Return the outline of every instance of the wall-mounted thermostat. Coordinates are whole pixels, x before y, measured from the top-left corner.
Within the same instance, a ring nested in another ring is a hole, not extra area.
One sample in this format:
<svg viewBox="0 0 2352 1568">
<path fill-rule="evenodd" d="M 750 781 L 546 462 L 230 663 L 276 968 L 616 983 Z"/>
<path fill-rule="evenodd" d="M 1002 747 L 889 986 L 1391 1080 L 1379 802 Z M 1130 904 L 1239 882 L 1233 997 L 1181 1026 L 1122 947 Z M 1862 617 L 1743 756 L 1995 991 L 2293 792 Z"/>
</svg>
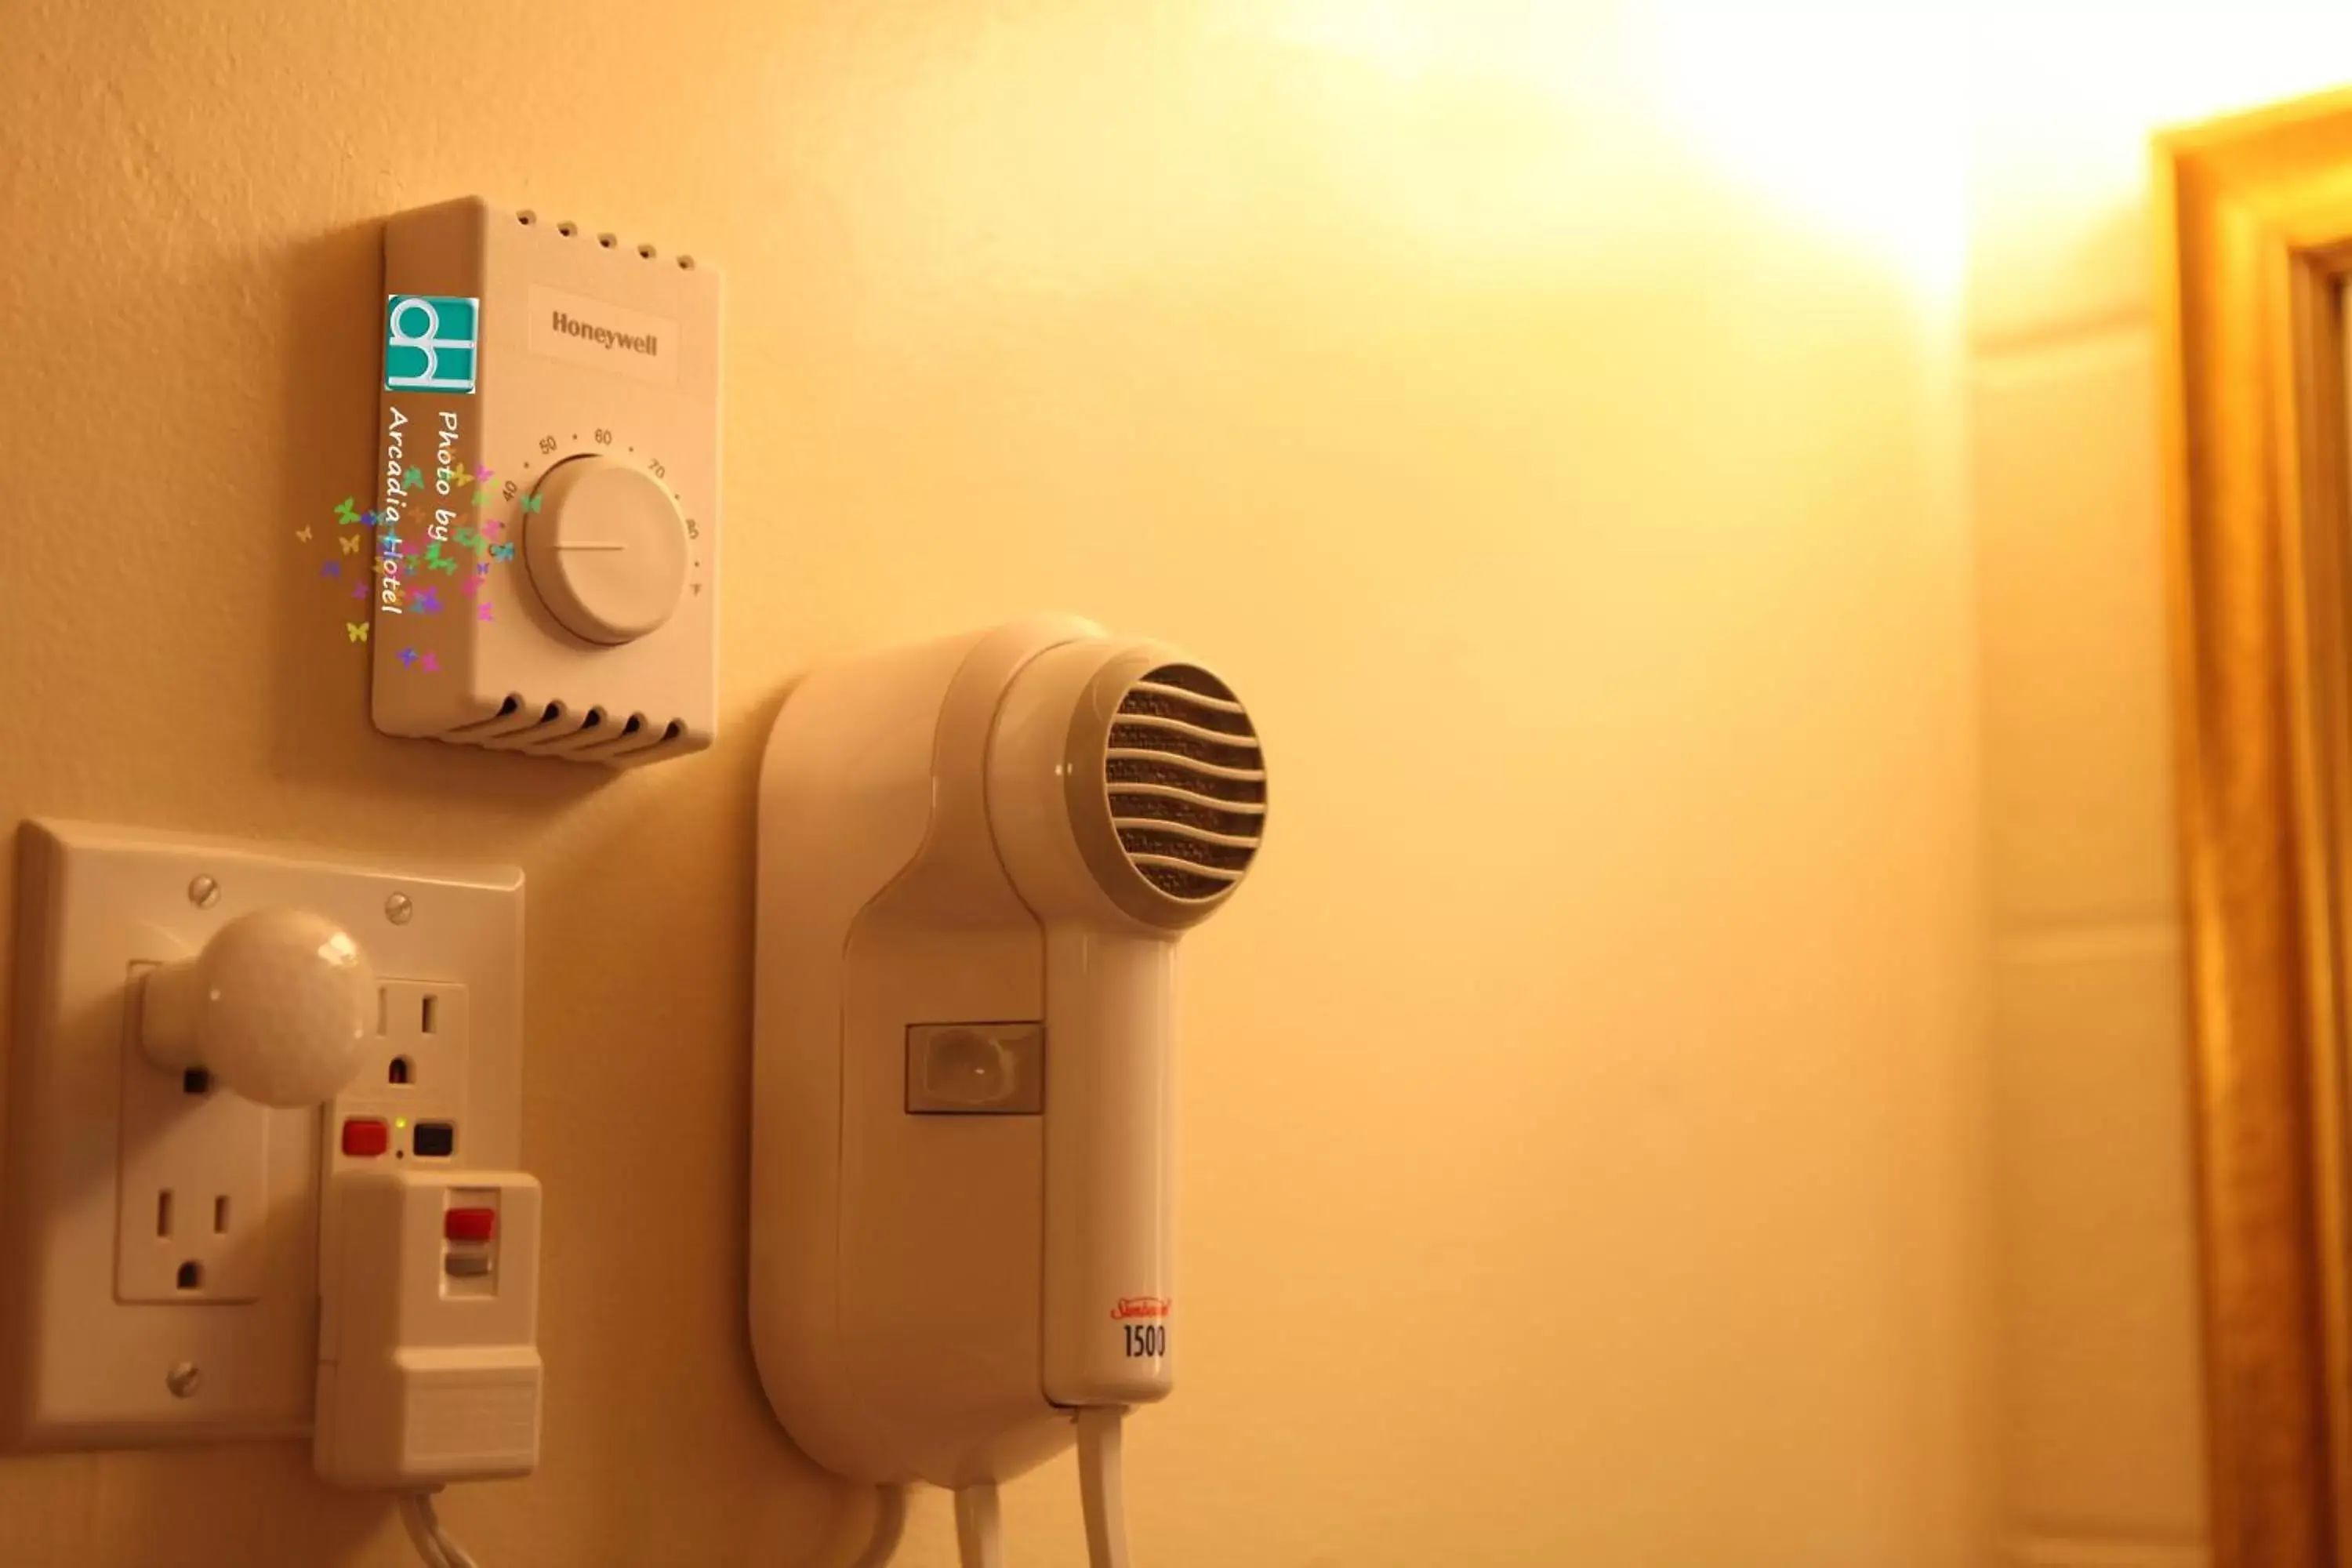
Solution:
<svg viewBox="0 0 2352 1568">
<path fill-rule="evenodd" d="M 469 198 L 400 214 L 386 226 L 380 467 L 373 506 L 373 717 L 382 731 L 579 760 L 633 764 L 708 746 L 715 734 L 720 288 L 713 271 L 648 244 Z"/>
</svg>

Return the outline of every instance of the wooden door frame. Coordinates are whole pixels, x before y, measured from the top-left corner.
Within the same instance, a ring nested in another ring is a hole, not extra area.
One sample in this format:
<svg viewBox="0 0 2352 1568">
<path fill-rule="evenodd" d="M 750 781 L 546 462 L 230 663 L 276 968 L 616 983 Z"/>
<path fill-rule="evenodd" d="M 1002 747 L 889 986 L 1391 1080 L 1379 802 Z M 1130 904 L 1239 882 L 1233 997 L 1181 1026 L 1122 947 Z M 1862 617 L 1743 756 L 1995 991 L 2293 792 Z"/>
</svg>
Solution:
<svg viewBox="0 0 2352 1568">
<path fill-rule="evenodd" d="M 2157 313 L 2164 372 L 2163 422 L 2181 863 L 2190 999 L 2202 1324 L 2214 1568 L 2352 1568 L 2352 1298 L 2347 1298 L 2347 849 L 2352 839 L 2352 586 L 2341 279 L 2352 272 L 2352 90 L 2160 136 L 2156 146 Z"/>
</svg>

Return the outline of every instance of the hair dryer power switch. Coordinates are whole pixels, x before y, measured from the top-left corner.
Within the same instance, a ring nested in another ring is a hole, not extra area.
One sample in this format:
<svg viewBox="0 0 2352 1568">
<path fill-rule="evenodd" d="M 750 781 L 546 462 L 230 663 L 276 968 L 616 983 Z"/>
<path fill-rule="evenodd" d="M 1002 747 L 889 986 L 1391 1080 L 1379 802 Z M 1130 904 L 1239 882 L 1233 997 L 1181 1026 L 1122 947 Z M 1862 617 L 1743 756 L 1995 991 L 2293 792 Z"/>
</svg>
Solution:
<svg viewBox="0 0 2352 1568">
<path fill-rule="evenodd" d="M 907 1110 L 918 1114 L 1040 1114 L 1044 1108 L 1044 1027 L 1036 1022 L 915 1025 L 907 1029 Z"/>
</svg>

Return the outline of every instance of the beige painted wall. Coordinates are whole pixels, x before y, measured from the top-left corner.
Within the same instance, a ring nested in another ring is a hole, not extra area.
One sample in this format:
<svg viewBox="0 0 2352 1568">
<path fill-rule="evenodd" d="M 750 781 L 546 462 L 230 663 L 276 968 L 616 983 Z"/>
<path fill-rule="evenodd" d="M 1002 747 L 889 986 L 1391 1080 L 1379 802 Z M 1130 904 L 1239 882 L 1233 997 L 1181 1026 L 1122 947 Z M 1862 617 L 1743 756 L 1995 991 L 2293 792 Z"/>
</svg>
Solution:
<svg viewBox="0 0 2352 1568">
<path fill-rule="evenodd" d="M 2291 3 L 2180 5 L 2133 11 L 2084 3 L 1981 7 L 1972 28 L 1971 425 L 1979 530 L 1988 896 L 1994 932 L 1990 988 L 1995 1237 L 1998 1496 L 2005 1563 L 2020 1568 L 2199 1568 L 2208 1558 L 2192 1262 L 2184 985 L 2174 858 L 2147 182 L 2149 136 L 2155 129 L 2335 84 L 2352 40 L 2352 16 Z"/>
<path fill-rule="evenodd" d="M 844 1563 L 869 1505 L 799 1458 L 766 1415 L 741 1328 L 750 858 L 756 750 L 782 683 L 826 655 L 1057 605 L 1196 645 L 1236 676 L 1271 738 L 1281 805 L 1252 888 L 1189 945 L 1182 1266 L 1194 1314 L 1177 1399 L 1137 1422 L 1129 1447 L 1139 1560 L 1163 1568 L 1567 1563 L 1675 1568 L 1958 1568 L 1977 1549 L 1982 1189 L 1975 1030 L 1973 632 L 1958 447 L 1957 323 L 1937 282 L 1958 181 L 1916 170 L 1890 222 L 1806 182 L 1889 142 L 1852 137 L 1835 56 L 1763 61 L 1677 19 L 1444 0 L 1124 5 L 99 4 L 16 0 L 0 14 L 0 820 L 39 813 L 518 861 L 530 877 L 527 1149 L 548 1188 L 545 1468 L 530 1481 L 453 1493 L 445 1512 L 488 1565 Z M 697 254 L 729 274 L 723 743 L 709 755 L 621 776 L 377 737 L 363 720 L 363 668 L 290 534 L 368 481 L 381 216 L 472 189 Z M 382 1502 L 325 1491 L 293 1447 L 0 1460 L 0 1561 L 89 1568 L 406 1561 Z M 1015 1560 L 1043 1568 L 1081 1560 L 1067 1465 L 1012 1489 Z M 923 1504 L 902 1562 L 949 1563 L 942 1510 Z"/>
</svg>

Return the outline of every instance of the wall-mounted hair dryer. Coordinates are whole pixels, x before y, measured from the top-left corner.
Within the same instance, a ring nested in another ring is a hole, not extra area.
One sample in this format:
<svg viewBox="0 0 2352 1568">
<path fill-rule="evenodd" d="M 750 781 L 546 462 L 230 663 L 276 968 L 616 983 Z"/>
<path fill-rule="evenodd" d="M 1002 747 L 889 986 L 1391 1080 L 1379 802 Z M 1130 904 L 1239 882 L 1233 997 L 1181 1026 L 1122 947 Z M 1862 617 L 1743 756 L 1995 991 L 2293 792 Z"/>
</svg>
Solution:
<svg viewBox="0 0 2352 1568">
<path fill-rule="evenodd" d="M 775 723 L 761 780 L 750 1310 L 757 1361 L 772 1405 L 803 1449 L 836 1474 L 884 1484 L 922 1479 L 956 1489 L 969 1562 L 993 1561 L 993 1487 L 1059 1451 L 1080 1428 L 1090 1540 L 1098 1564 L 1124 1561 L 1115 1505 L 1118 1413 L 1167 1394 L 1178 1321 L 1169 1267 L 1171 1065 L 1177 939 L 1229 899 L 1258 851 L 1266 809 L 1266 777 L 1251 718 L 1221 678 L 1181 653 L 1069 617 L 1046 617 L 821 667 L 793 690 Z"/>
</svg>

